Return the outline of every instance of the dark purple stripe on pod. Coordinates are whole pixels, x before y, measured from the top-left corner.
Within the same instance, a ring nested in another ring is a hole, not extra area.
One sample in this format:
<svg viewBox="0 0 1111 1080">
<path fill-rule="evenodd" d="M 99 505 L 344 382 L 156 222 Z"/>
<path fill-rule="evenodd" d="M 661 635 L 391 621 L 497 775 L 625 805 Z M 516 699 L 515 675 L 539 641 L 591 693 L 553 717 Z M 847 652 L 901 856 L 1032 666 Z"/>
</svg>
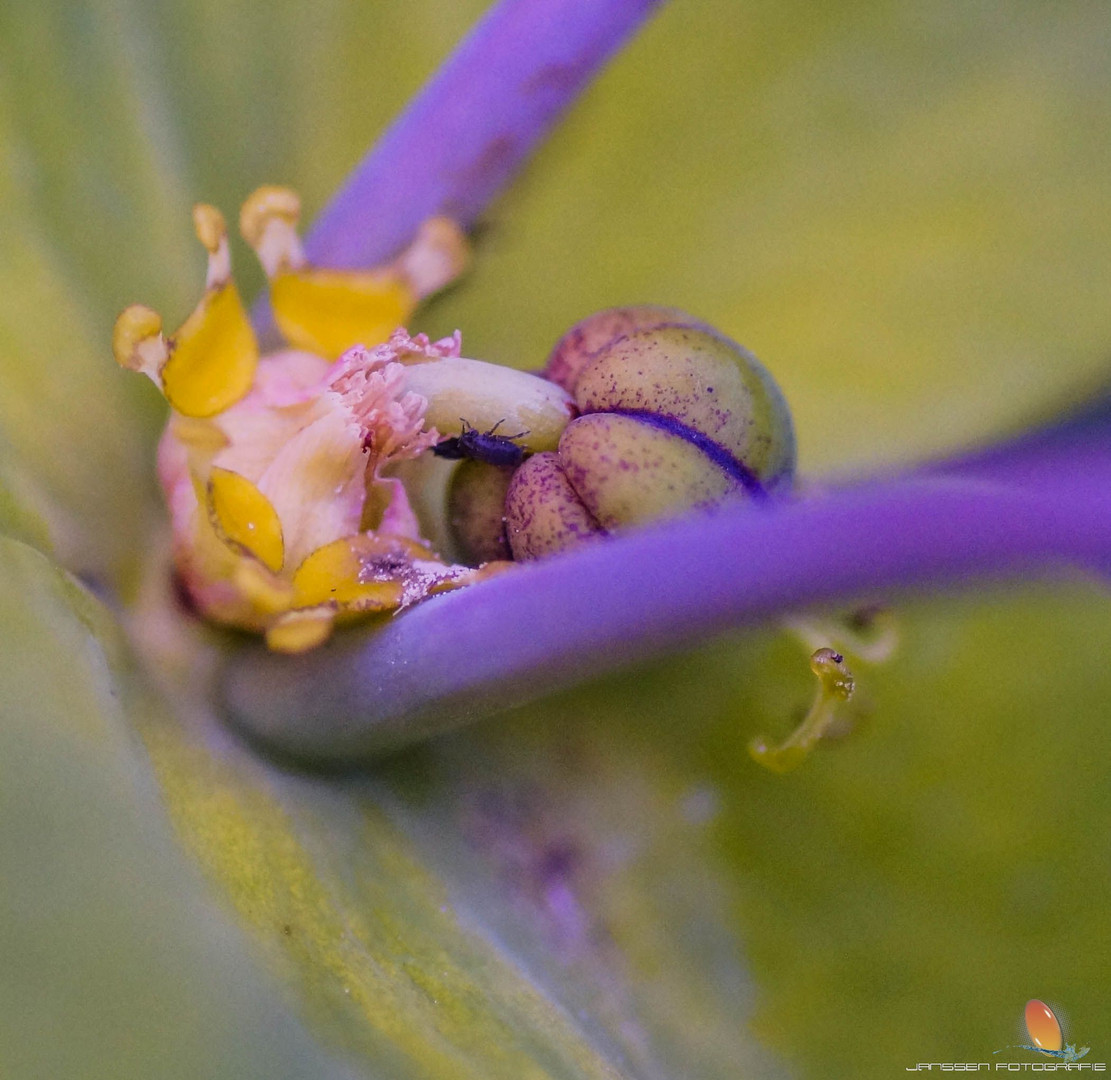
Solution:
<svg viewBox="0 0 1111 1080">
<path fill-rule="evenodd" d="M 735 479 L 751 495 L 758 498 L 766 498 L 767 492 L 754 473 L 742 462 L 720 444 L 697 430 L 673 417 L 650 410 L 628 409 L 605 409 L 609 413 L 629 417 L 683 438 L 694 445 L 720 468 Z"/>
</svg>

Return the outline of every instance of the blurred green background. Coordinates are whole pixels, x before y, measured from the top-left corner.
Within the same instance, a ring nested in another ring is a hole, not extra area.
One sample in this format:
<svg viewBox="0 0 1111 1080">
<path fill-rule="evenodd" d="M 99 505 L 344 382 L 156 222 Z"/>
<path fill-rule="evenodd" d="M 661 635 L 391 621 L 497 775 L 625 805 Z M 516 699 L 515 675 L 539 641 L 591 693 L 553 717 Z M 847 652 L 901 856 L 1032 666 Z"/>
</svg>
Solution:
<svg viewBox="0 0 1111 1080">
<path fill-rule="evenodd" d="M 775 629 L 739 635 L 503 716 L 357 775 L 318 778 L 272 767 L 225 734 L 203 698 L 141 671 L 121 631 L 161 517 L 152 464 L 163 404 L 149 384 L 117 370 L 107 346 L 116 312 L 135 300 L 184 318 L 204 281 L 188 208 L 202 198 L 231 213 L 263 181 L 296 185 L 312 214 L 486 6 L 477 0 L 269 1 L 8 0 L 0 9 L 0 523 L 0 1069 L 3 1077 L 884 1077 L 918 1061 L 982 1061 L 1021 1036 L 1021 1006 L 1033 995 L 1060 1005 L 1095 1061 L 1111 1052 L 1108 996 L 1111 770 L 1105 755 L 1111 625 L 1104 586 L 1082 578 L 899 600 L 902 646 L 886 666 L 859 666 L 853 733 L 784 778 L 758 770 L 744 750 L 753 733 L 785 734 L 812 696 L 804 648 Z M 1111 12 L 1104 3 L 806 3 L 673 0 L 591 90 L 483 224 L 474 272 L 422 315 L 419 330 L 463 333 L 466 354 L 534 368 L 567 325 L 607 304 L 648 301 L 682 305 L 743 341 L 777 374 L 796 413 L 804 475 L 819 477 L 884 471 L 1019 430 L 1105 385 L 1111 317 L 1104 295 L 1111 257 L 1105 187 L 1111 161 Z M 248 294 L 262 279 L 240 244 L 233 254 Z"/>
</svg>

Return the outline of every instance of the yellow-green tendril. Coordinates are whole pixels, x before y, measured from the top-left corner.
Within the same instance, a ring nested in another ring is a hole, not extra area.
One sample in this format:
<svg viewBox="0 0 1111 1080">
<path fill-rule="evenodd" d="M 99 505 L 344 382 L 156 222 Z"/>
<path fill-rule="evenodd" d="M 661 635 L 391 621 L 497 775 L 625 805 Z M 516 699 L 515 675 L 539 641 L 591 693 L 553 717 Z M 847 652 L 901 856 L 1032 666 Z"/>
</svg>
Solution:
<svg viewBox="0 0 1111 1080">
<path fill-rule="evenodd" d="M 827 731 L 835 718 L 838 704 L 850 699 L 854 690 L 854 679 L 844 662 L 844 656 L 825 646 L 814 652 L 810 660 L 811 668 L 820 683 L 817 694 L 808 714 L 792 734 L 777 747 L 769 746 L 766 737 L 758 736 L 748 745 L 750 756 L 758 763 L 775 772 L 785 773 L 797 767 Z"/>
</svg>

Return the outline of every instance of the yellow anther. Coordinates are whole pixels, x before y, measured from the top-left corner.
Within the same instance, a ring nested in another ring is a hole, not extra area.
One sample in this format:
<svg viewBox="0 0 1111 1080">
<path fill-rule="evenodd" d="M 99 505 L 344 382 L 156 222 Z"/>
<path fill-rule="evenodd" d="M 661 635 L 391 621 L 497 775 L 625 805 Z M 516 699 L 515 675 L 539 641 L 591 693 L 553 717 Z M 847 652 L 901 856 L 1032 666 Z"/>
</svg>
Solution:
<svg viewBox="0 0 1111 1080">
<path fill-rule="evenodd" d="M 827 731 L 835 718 L 837 704 L 851 698 L 855 686 L 853 676 L 845 665 L 843 656 L 828 648 L 820 648 L 811 656 L 811 668 L 819 682 L 819 689 L 807 716 L 791 735 L 778 746 L 770 746 L 765 737 L 758 737 L 749 744 L 749 753 L 754 760 L 775 772 L 785 773 L 797 767 Z"/>
<path fill-rule="evenodd" d="M 258 244 L 267 225 L 274 219 L 284 220 L 288 224 L 295 227 L 299 222 L 301 207 L 299 196 L 292 189 L 275 185 L 266 185 L 255 190 L 242 205 L 240 216 L 240 231 L 247 243 L 253 247 Z"/>
<path fill-rule="evenodd" d="M 195 231 L 199 240 L 211 254 L 217 252 L 222 241 L 226 239 L 227 233 L 226 222 L 222 213 L 214 206 L 207 204 L 196 204 L 193 209 L 193 219 Z"/>
<path fill-rule="evenodd" d="M 300 269 L 304 264 L 304 256 L 297 230 L 301 207 L 299 196 L 290 189 L 278 186 L 264 186 L 253 192 L 243 204 L 240 215 L 240 231 L 244 239 L 255 251 L 267 275 L 271 279 L 282 273 Z"/>
<path fill-rule="evenodd" d="M 196 204 L 193 209 L 193 221 L 196 235 L 209 253 L 206 277 L 206 290 L 210 291 L 220 288 L 230 281 L 231 273 L 230 251 L 228 244 L 226 224 L 223 214 L 216 208 L 207 204 Z"/>
<path fill-rule="evenodd" d="M 236 473 L 217 467 L 212 469 L 207 488 L 207 503 L 210 519 L 218 535 L 232 546 L 255 557 L 268 569 L 275 573 L 281 570 L 284 560 L 284 547 L 281 522 L 271 503 L 252 482 Z"/>
<path fill-rule="evenodd" d="M 355 344 L 373 346 L 386 341 L 393 332 L 405 323 L 415 307 L 416 297 L 408 285 L 393 273 L 305 269 L 300 271 L 280 273 L 271 281 L 271 302 L 277 324 L 285 337 L 295 347 L 334 359 Z"/>
<path fill-rule="evenodd" d="M 147 374 L 161 388 L 160 372 L 167 359 L 169 351 L 162 334 L 162 320 L 158 313 L 143 305 L 136 304 L 128 307 L 118 316 L 113 331 L 113 350 L 116 360 L 122 367 Z"/>
</svg>

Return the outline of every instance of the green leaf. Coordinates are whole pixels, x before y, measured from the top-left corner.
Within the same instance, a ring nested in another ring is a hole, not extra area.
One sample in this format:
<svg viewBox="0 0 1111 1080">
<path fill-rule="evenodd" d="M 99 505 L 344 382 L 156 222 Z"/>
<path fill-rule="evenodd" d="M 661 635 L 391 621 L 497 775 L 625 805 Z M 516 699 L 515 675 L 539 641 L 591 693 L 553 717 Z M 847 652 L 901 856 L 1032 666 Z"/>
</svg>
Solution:
<svg viewBox="0 0 1111 1080">
<path fill-rule="evenodd" d="M 1111 827 L 1111 768 L 1101 752 L 1111 678 L 1104 663 L 1111 641 L 1105 594 L 1079 582 L 917 602 L 898 612 L 902 645 L 882 668 L 853 663 L 860 692 L 845 714 L 853 729 L 785 777 L 764 772 L 746 754 L 753 734 L 787 732 L 814 692 L 804 647 L 783 634 L 746 634 L 496 719 L 384 763 L 367 775 L 316 779 L 265 772 L 247 758 L 213 757 L 168 724 L 150 741 L 159 780 L 184 837 L 257 934 L 286 955 L 285 972 L 324 1039 L 407 1077 L 488 1076 L 783 1076 L 754 1034 L 806 1076 L 882 1077 L 919 1060 L 983 1060 L 1013 1039 L 1025 999 L 1039 994 L 1065 1006 L 1077 1036 L 1094 1041 L 1111 1019 L 1103 990 L 1110 880 L 1094 841 Z"/>
<path fill-rule="evenodd" d="M 656 856 L 674 855 L 658 895 L 637 893 L 637 879 L 583 863 L 573 821 L 540 820 L 540 802 L 501 807 L 479 781 L 457 802 L 444 800 L 452 784 L 430 791 L 418 759 L 376 778 L 343 781 L 282 775 L 229 739 L 184 691 L 169 710 L 140 685 L 110 615 L 67 576 L 23 544 L 0 540 L 0 621 L 9 637 L 0 666 L 0 697 L 5 703 L 0 850 L 4 857 L 0 1031 L 5 1075 L 222 1076 L 345 1075 L 331 1055 L 353 1058 L 367 1076 L 479 1078 L 663 1076 L 651 1029 L 659 1023 L 666 1052 L 694 1056 L 705 1076 L 731 1076 L 736 1062 L 761 1057 L 735 1035 L 735 1003 L 714 1005 L 716 989 L 745 990 L 744 973 L 726 930 L 723 897 L 680 832 Z M 492 876 L 484 896 L 457 895 L 455 876 L 492 842 L 521 874 L 515 889 Z M 611 941 L 590 896 L 576 896 L 586 873 L 621 903 L 627 938 Z M 271 976 L 287 982 L 322 1041 L 310 1044 Z M 216 898 L 203 886 L 184 850 L 191 852 L 219 889 Z M 640 969 L 670 973 L 662 985 L 635 985 Z M 608 823 L 619 846 L 633 842 L 617 817 Z M 676 1010 L 700 1015 L 695 1041 Z M 528 908 L 540 897 L 546 918 L 537 927 Z M 709 1032 L 725 1044 L 700 1047 Z M 652 839 L 642 818 L 638 844 Z M 718 976 L 708 983 L 703 959 Z"/>
<path fill-rule="evenodd" d="M 1094 1061 L 1107 1060 L 1111 1013 L 1102 958 L 1110 945 L 1111 872 L 1101 849 L 1111 824 L 1111 763 L 1106 750 L 1111 671 L 1103 660 L 1111 643 L 1107 588 L 1079 580 L 1070 585 L 1043 585 L 918 603 L 903 615 L 903 644 L 890 666 L 860 673 L 863 712 L 856 735 L 784 783 L 759 775 L 736 790 L 722 817 L 719 839 L 727 862 L 745 868 L 746 890 L 740 921 L 765 1002 L 755 1026 L 774 1045 L 803 1060 L 808 1076 L 884 1076 L 919 1061 L 966 1062 L 1033 1059 L 1016 1050 L 994 1059 L 994 1050 L 1026 1041 L 1020 1011 L 1031 996 L 1053 1002 L 1068 1019 L 1068 1039 L 1092 1045 Z M 749 714 L 759 712 L 773 690 L 741 690 L 737 707 Z"/>
<path fill-rule="evenodd" d="M 5 868 L 0 887 L 0 1067 L 6 1077 L 217 1078 L 348 1077 L 351 1071 L 313 1040 L 290 1009 L 289 1002 L 236 927 L 225 902 L 213 894 L 176 840 L 133 723 L 166 724 L 132 676 L 122 669 L 121 640 L 105 610 L 41 555 L 14 540 L 0 539 L 0 623 L 5 637 L 0 659 L 0 860 Z"/>
<path fill-rule="evenodd" d="M 36 485 L 20 468 L 13 455 L 3 452 L 4 448 L 0 448 L 0 534 L 21 540 L 47 553 L 51 550 L 50 530 L 45 520 L 34 507 L 37 501 Z"/>
<path fill-rule="evenodd" d="M 6 716 L 4 845 L 9 965 L 6 996 L 21 1006 L 0 1010 L 24 1076 L 45 1059 L 61 1075 L 65 1061 L 105 1062 L 139 1031 L 151 1040 L 131 1049 L 137 1076 L 155 1060 L 198 1061 L 201 1075 L 262 1075 L 280 1049 L 297 1066 L 302 1028 L 283 1022 L 295 1048 L 278 1047 L 265 1022 L 283 1010 L 259 960 L 284 983 L 327 1054 L 347 1056 L 361 1074 L 387 1077 L 782 1076 L 752 1031 L 811 1076 L 881 1076 L 918 1060 L 981 1060 L 1011 1039 L 1023 1001 L 1036 993 L 1065 1004 L 1078 1036 L 1093 1040 L 1111 1019 L 1102 991 L 1109 879 L 1090 842 L 1111 826 L 1111 771 L 1099 749 L 1111 680 L 1103 661 L 1111 642 L 1105 595 L 1082 583 L 909 604 L 900 614 L 902 646 L 886 667 L 856 667 L 860 689 L 852 733 L 784 778 L 761 771 L 745 753 L 753 733 L 786 731 L 812 692 L 802 647 L 779 634 L 745 634 L 440 740 L 360 776 L 311 778 L 273 769 L 230 740 L 184 691 L 174 711 L 154 706 L 127 675 L 122 645 L 102 608 L 25 546 L 4 542 L 0 616 L 16 635 L 0 673 Z M 234 932 L 166 834 L 166 810 L 184 846 L 200 863 L 253 945 Z M 66 1039 L 40 1039 L 39 1030 L 66 1017 Z"/>
</svg>

